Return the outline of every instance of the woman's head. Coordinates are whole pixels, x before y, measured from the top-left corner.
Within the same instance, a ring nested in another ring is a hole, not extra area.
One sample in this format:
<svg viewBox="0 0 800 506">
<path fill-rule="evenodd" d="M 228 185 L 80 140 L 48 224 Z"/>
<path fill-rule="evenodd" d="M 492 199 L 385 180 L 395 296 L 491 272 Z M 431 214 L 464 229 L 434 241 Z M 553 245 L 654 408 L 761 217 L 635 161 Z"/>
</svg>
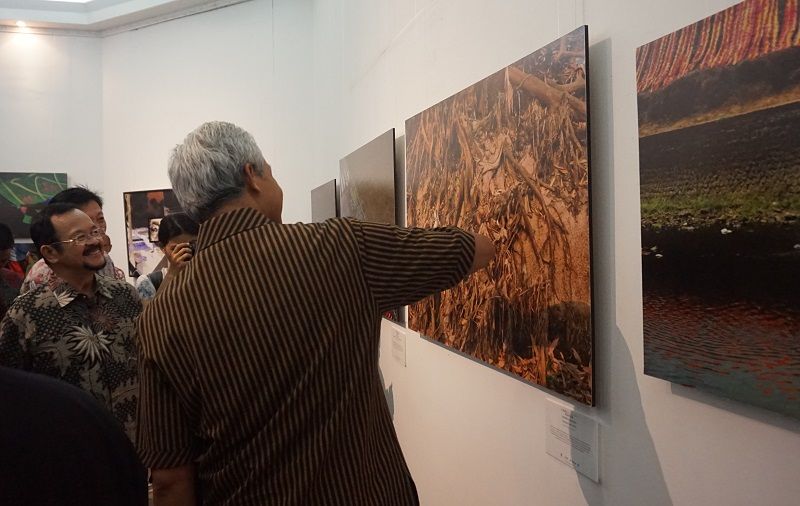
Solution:
<svg viewBox="0 0 800 506">
<path fill-rule="evenodd" d="M 199 225 L 187 215 L 183 213 L 174 213 L 166 216 L 161 220 L 158 231 L 158 240 L 159 246 L 165 250 L 170 243 L 181 243 L 194 241 L 199 231 Z"/>
</svg>

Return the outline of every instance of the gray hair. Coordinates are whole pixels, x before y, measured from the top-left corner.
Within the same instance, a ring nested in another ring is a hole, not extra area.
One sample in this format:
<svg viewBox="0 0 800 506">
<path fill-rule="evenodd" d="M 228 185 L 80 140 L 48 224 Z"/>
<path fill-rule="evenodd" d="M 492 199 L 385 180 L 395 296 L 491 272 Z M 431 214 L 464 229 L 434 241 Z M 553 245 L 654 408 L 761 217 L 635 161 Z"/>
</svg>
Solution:
<svg viewBox="0 0 800 506">
<path fill-rule="evenodd" d="M 198 222 L 204 221 L 225 203 L 241 195 L 245 187 L 244 168 L 247 163 L 252 164 L 257 174 L 262 175 L 266 162 L 252 135 L 234 124 L 225 122 L 206 122 L 187 135 L 183 143 L 174 148 L 170 157 L 168 171 L 174 192 L 185 213 Z"/>
</svg>

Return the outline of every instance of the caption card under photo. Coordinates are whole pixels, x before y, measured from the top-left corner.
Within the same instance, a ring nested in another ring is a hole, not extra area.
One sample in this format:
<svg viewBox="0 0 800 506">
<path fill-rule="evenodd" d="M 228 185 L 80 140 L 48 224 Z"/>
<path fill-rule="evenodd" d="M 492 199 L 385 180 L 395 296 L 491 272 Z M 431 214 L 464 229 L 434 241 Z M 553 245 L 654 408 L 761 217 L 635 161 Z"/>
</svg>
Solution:
<svg viewBox="0 0 800 506">
<path fill-rule="evenodd" d="M 390 331 L 392 354 L 393 358 L 404 367 L 407 367 L 406 354 L 406 333 L 393 324 Z"/>
<path fill-rule="evenodd" d="M 556 459 L 596 482 L 599 482 L 598 455 L 598 422 L 566 405 L 548 398 L 546 412 L 546 452 Z"/>
</svg>

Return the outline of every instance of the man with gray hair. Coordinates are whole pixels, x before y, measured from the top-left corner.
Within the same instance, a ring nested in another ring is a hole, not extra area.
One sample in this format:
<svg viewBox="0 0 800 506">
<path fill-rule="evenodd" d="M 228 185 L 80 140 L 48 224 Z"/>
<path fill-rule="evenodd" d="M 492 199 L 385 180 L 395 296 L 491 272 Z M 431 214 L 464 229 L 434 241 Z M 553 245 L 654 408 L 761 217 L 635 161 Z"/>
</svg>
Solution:
<svg viewBox="0 0 800 506">
<path fill-rule="evenodd" d="M 493 259 L 494 247 L 487 238 L 454 228 L 410 229 L 338 218 L 315 224 L 281 224 L 283 192 L 251 135 L 230 123 L 212 122 L 197 127 L 172 153 L 168 173 L 183 209 L 201 224 L 195 257 L 184 270 L 163 288 L 139 319 L 140 353 L 139 453 L 152 472 L 156 504 L 251 505 L 276 504 L 319 505 L 414 505 L 419 501 L 383 396 L 377 361 L 382 313 L 452 286 Z"/>
</svg>

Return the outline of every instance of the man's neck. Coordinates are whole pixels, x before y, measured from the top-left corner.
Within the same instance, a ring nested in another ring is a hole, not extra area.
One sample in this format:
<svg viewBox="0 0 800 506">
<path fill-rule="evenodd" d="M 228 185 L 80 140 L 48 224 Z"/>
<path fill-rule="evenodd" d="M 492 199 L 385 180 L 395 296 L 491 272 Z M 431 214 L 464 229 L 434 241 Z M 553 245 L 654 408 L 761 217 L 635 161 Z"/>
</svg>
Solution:
<svg viewBox="0 0 800 506">
<path fill-rule="evenodd" d="M 225 203 L 215 210 L 208 218 L 214 218 L 223 214 L 244 208 L 256 208 L 252 205 L 248 205 L 251 203 L 246 199 L 240 197 Z"/>
<path fill-rule="evenodd" d="M 263 212 L 259 207 L 256 201 L 248 194 L 246 193 L 232 200 L 225 202 L 212 213 L 208 218 L 214 218 L 226 213 L 245 208 L 251 208 L 259 212 Z M 280 216 L 271 216 L 264 214 L 271 220 L 280 223 L 281 221 Z"/>
<path fill-rule="evenodd" d="M 62 269 L 54 268 L 53 271 L 55 275 L 66 283 L 79 293 L 89 296 L 93 295 L 95 291 L 95 279 L 94 272 L 86 269 L 75 270 L 71 269 Z"/>
</svg>

